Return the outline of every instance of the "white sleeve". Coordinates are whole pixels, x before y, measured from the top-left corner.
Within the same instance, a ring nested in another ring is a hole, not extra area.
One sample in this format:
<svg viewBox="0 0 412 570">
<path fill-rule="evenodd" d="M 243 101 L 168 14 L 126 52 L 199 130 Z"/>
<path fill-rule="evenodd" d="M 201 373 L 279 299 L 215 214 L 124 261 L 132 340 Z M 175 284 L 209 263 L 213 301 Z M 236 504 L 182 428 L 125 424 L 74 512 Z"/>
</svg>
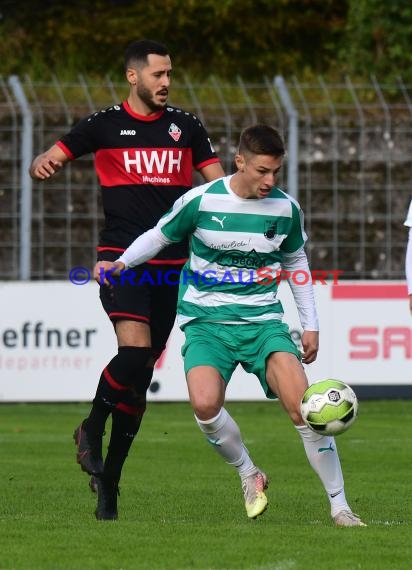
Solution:
<svg viewBox="0 0 412 570">
<path fill-rule="evenodd" d="M 412 227 L 412 200 L 411 200 L 408 211 L 406 219 L 404 223 L 404 225 L 408 227 Z"/>
<path fill-rule="evenodd" d="M 133 267 L 142 263 L 150 259 L 160 252 L 163 248 L 172 243 L 161 231 L 157 226 L 139 236 L 125 251 L 116 261 L 124 263 L 126 268 Z"/>
<path fill-rule="evenodd" d="M 284 254 L 284 258 L 282 264 L 282 269 L 290 272 L 290 278 L 287 280 L 292 291 L 303 330 L 314 331 L 319 331 L 319 324 L 315 301 L 311 274 L 306 254 L 303 248 L 299 252 L 291 254 Z M 297 270 L 304 275 L 310 276 L 305 284 L 300 284 L 294 281 L 292 277 Z"/>
<path fill-rule="evenodd" d="M 407 248 L 405 262 L 405 270 L 407 282 L 408 292 L 409 295 L 412 294 L 412 227 L 409 228 Z"/>
</svg>

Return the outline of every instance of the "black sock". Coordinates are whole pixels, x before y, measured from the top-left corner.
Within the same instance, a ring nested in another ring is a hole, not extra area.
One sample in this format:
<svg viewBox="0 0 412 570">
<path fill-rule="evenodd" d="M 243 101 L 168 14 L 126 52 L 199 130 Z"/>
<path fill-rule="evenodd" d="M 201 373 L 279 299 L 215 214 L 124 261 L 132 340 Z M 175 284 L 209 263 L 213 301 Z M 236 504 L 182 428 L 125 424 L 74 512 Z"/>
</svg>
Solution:
<svg viewBox="0 0 412 570">
<path fill-rule="evenodd" d="M 103 371 L 101 375 L 91 411 L 85 423 L 85 428 L 98 435 L 103 435 L 106 422 L 109 415 L 116 407 L 118 403 L 128 398 L 129 387 L 134 385 L 136 377 L 140 377 L 145 369 L 146 361 L 150 358 L 151 349 L 144 347 L 119 347 L 118 354 L 114 357 Z"/>
<path fill-rule="evenodd" d="M 138 378 L 128 392 L 123 394 L 122 401 L 118 403 L 112 414 L 112 427 L 108 452 L 105 460 L 104 473 L 107 478 L 113 480 L 118 483 L 120 479 L 123 466 L 127 457 L 133 441 L 139 430 L 146 407 L 146 392 L 151 380 L 153 373 L 153 367 L 147 367 L 141 370 Z"/>
<path fill-rule="evenodd" d="M 134 415 L 132 415 L 116 408 L 112 413 L 112 427 L 109 446 L 104 466 L 104 475 L 106 479 L 118 483 L 120 480 L 122 469 L 134 439 L 139 430 L 144 411 L 144 407 Z"/>
</svg>

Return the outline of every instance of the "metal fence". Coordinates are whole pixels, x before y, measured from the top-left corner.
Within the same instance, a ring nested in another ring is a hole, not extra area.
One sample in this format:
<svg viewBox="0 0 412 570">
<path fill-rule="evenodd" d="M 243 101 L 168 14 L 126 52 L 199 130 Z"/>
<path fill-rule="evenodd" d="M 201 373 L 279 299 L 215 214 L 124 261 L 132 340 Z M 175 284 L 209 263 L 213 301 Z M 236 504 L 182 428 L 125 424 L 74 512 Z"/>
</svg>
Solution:
<svg viewBox="0 0 412 570">
<path fill-rule="evenodd" d="M 320 76 L 315 83 L 305 83 L 295 78 L 264 78 L 261 83 L 249 83 L 239 77 L 236 82 L 225 83 L 212 76 L 205 83 L 197 83 L 184 76 L 173 81 L 170 102 L 196 113 L 205 124 L 227 172 L 233 169 L 233 157 L 240 131 L 252 123 L 261 122 L 277 126 L 287 141 L 288 157 L 280 184 L 284 189 L 297 196 L 305 212 L 306 229 L 310 239 L 307 249 L 313 269 L 342 270 L 344 278 L 403 279 L 406 232 L 403 223 L 411 197 L 412 115 L 412 86 L 404 84 L 401 78 L 394 84 L 381 84 L 373 77 L 361 85 L 348 78 L 338 84 L 326 83 Z M 47 82 L 37 82 L 29 76 L 0 78 L 0 249 L 1 279 L 65 279 L 73 266 L 93 267 L 98 234 L 103 220 L 99 190 L 90 155 L 67 165 L 63 171 L 47 182 L 37 183 L 27 179 L 27 168 L 33 157 L 49 147 L 81 117 L 126 98 L 126 83 L 116 83 L 107 77 L 98 82 L 82 76 L 70 84 L 53 77 Z"/>
</svg>

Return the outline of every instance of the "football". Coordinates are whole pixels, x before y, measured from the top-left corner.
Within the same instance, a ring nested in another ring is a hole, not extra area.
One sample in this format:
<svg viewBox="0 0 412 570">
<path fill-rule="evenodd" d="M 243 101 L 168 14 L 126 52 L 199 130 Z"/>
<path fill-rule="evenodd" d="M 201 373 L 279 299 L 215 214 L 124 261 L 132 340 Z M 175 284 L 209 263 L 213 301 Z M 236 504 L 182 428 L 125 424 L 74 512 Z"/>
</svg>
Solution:
<svg viewBox="0 0 412 570">
<path fill-rule="evenodd" d="M 350 386 L 340 380 L 329 379 L 317 382 L 308 387 L 303 396 L 301 402 L 301 414 L 304 421 L 312 430 L 320 434 L 336 436 L 346 431 L 354 422 L 357 416 L 358 408 L 358 401 L 355 393 Z"/>
</svg>

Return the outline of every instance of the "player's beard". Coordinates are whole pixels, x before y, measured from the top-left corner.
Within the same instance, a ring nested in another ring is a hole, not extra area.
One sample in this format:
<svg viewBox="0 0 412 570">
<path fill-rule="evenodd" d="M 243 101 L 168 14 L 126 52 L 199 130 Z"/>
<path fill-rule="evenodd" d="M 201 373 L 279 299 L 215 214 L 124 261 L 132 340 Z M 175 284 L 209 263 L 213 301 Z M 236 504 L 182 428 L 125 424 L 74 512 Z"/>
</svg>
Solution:
<svg viewBox="0 0 412 570">
<path fill-rule="evenodd" d="M 152 111 L 158 111 L 164 108 L 167 103 L 167 99 L 161 103 L 157 103 L 154 101 L 152 92 L 143 85 L 141 84 L 137 86 L 136 91 L 137 95 L 146 106 Z"/>
</svg>

